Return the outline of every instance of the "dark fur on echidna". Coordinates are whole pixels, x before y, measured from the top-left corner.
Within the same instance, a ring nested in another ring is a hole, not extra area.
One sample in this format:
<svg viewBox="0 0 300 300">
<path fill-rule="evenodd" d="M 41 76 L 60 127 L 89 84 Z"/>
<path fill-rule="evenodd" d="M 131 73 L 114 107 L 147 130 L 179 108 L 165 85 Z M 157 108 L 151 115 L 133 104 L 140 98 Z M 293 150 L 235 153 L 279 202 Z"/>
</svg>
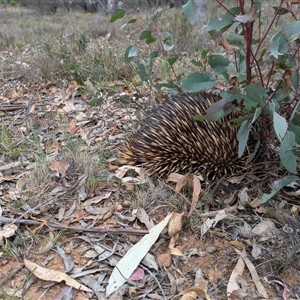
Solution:
<svg viewBox="0 0 300 300">
<path fill-rule="evenodd" d="M 202 121 L 195 121 L 194 116 L 206 114 L 206 109 L 216 102 L 220 100 L 220 96 L 205 92 L 196 92 L 173 97 L 165 102 L 152 112 L 152 114 L 145 119 L 140 129 L 127 140 L 120 152 L 120 160 L 121 164 L 138 165 L 143 166 L 149 173 L 161 176 L 174 172 L 184 174 L 188 172 L 198 174 L 211 179 L 233 173 L 235 170 L 239 170 L 245 166 L 245 156 L 239 159 L 238 154 L 237 127 L 232 125 L 229 121 L 236 117 L 236 113 L 232 112 L 216 122 Z"/>
</svg>

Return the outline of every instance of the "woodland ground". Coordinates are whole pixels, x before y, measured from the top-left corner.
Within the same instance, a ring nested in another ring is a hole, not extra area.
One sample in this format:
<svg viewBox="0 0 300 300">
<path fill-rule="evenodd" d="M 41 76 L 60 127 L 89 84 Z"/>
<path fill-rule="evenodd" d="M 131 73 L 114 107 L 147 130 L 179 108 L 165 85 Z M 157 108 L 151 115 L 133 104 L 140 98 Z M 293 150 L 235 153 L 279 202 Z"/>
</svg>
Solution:
<svg viewBox="0 0 300 300">
<path fill-rule="evenodd" d="M 188 217 L 193 201 L 193 193 L 200 192 L 200 187 L 187 188 L 176 193 L 174 183 L 151 179 L 141 173 L 134 184 L 127 181 L 128 177 L 119 169 L 116 161 L 118 149 L 125 138 L 138 124 L 137 107 L 142 115 L 151 105 L 151 93 L 143 93 L 143 87 L 138 85 L 132 68 L 123 62 L 124 49 L 137 36 L 133 29 L 120 31 L 118 25 L 108 23 L 109 17 L 102 14 L 61 13 L 51 16 L 40 16 L 24 10 L 10 8 L 0 12 L 0 213 L 0 299 L 104 299 L 109 278 L 115 265 L 146 232 L 172 212 L 184 213 L 171 221 L 171 227 L 179 226 L 176 236 L 164 231 L 150 248 L 148 259 L 140 265 L 144 273 L 137 280 L 133 277 L 108 299 L 170 299 L 180 293 L 197 292 L 212 299 L 227 299 L 226 290 L 231 288 L 235 277 L 240 289 L 229 299 L 262 299 L 259 293 L 269 299 L 300 299 L 300 281 L 299 194 L 296 187 L 286 188 L 265 204 L 261 203 L 262 192 L 269 193 L 274 181 L 280 178 L 282 171 L 276 164 L 267 162 L 257 171 L 224 179 L 218 183 L 202 186 L 199 200 Z M 192 34 L 189 28 L 183 27 L 179 18 L 170 16 L 170 20 L 184 31 L 181 44 L 186 45 L 187 33 Z M 91 288 L 94 293 L 77 290 L 78 286 Z M 45 268 L 40 271 L 35 265 L 30 269 L 32 262 Z M 163 76 L 164 68 L 159 66 L 158 75 Z M 195 294 L 189 293 L 189 299 L 196 299 Z M 61 280 L 62 273 L 70 276 Z M 136 99 L 135 92 L 144 97 Z M 92 100 L 96 102 L 94 106 L 87 104 Z M 128 103 L 121 99 L 131 99 Z"/>
</svg>

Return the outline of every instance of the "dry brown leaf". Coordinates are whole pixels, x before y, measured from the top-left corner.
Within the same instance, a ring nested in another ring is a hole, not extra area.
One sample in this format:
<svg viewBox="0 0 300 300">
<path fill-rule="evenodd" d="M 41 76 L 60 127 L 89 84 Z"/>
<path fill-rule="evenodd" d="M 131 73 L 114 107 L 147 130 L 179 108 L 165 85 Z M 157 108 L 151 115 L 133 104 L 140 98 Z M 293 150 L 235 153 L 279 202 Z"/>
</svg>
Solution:
<svg viewBox="0 0 300 300">
<path fill-rule="evenodd" d="M 231 45 L 225 38 L 222 38 L 221 43 L 221 44 L 225 50 L 231 50 L 238 51 L 239 49 L 239 47 Z"/>
<path fill-rule="evenodd" d="M 171 255 L 168 251 L 167 253 L 163 253 L 158 256 L 157 258 L 157 262 L 160 267 L 168 267 L 172 264 L 172 260 Z"/>
<path fill-rule="evenodd" d="M 65 161 L 54 161 L 49 167 L 52 171 L 56 171 L 62 174 L 63 175 L 65 175 L 70 165 L 69 162 Z"/>
<path fill-rule="evenodd" d="M 61 282 L 64 281 L 67 285 L 77 289 L 92 293 L 94 291 L 90 289 L 82 284 L 81 284 L 72 278 L 68 275 L 62 272 L 42 267 L 28 260 L 24 259 L 24 263 L 25 265 L 34 275 L 40 279 L 47 281 Z"/>
<path fill-rule="evenodd" d="M 262 198 L 263 197 L 259 196 L 255 198 L 248 204 L 253 208 L 256 208 L 260 206 L 261 204 L 262 206 Z"/>
<path fill-rule="evenodd" d="M 46 146 L 45 144 L 45 152 L 48 154 L 53 153 L 57 151 L 58 151 L 59 147 L 59 142 L 56 140 L 52 140 L 49 144 L 48 142 Z"/>
<path fill-rule="evenodd" d="M 75 91 L 80 87 L 76 81 L 73 81 L 68 84 L 68 88 L 66 89 L 66 93 L 67 95 L 74 92 Z"/>
<path fill-rule="evenodd" d="M 288 94 L 290 91 L 292 84 L 291 78 L 293 70 L 294 69 L 290 69 L 288 70 L 287 70 L 284 76 L 284 80 L 286 85 L 284 90 L 283 93 Z"/>
<path fill-rule="evenodd" d="M 21 98 L 20 94 L 14 89 L 13 89 L 11 94 L 11 98 L 16 99 L 17 99 Z"/>
<path fill-rule="evenodd" d="M 190 217 L 194 211 L 196 207 L 196 205 L 198 201 L 201 190 L 201 183 L 199 177 L 196 176 L 190 173 L 186 174 L 187 175 L 182 175 L 174 173 L 171 173 L 168 178 L 166 182 L 171 181 L 176 183 L 175 191 L 178 193 L 185 186 L 192 187 L 193 189 L 193 194 L 191 206 L 190 210 L 187 216 L 188 217 Z"/>
<path fill-rule="evenodd" d="M 73 134 L 75 132 L 76 126 L 77 126 L 75 121 L 73 120 L 70 122 L 69 122 L 67 126 L 68 128 L 69 133 Z"/>
<path fill-rule="evenodd" d="M 181 231 L 183 223 L 183 221 L 184 213 L 179 214 L 174 212 L 168 226 L 168 234 L 171 238 L 172 237 L 180 231 Z"/>
<path fill-rule="evenodd" d="M 249 12 L 249 20 L 251 23 L 254 19 L 255 15 L 257 11 L 257 8 L 255 7 L 251 7 L 250 11 Z"/>
<path fill-rule="evenodd" d="M 243 250 L 244 248 L 244 244 L 242 242 L 235 240 L 230 242 L 229 243 L 240 250 Z"/>
</svg>

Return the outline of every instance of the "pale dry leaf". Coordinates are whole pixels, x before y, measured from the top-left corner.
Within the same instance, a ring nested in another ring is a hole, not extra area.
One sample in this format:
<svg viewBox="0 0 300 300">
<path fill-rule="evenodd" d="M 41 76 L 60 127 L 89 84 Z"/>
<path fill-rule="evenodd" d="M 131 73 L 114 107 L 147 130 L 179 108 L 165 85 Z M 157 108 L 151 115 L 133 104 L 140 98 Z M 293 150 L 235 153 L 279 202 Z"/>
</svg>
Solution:
<svg viewBox="0 0 300 300">
<path fill-rule="evenodd" d="M 268 218 L 264 219 L 252 228 L 252 232 L 251 232 L 253 236 L 257 236 L 259 237 L 259 241 L 265 241 L 271 238 L 274 238 L 276 234 L 276 226 L 274 222 L 270 219 L 266 219 Z"/>
<path fill-rule="evenodd" d="M 225 210 L 219 210 L 217 214 L 214 219 L 214 223 L 213 226 L 215 227 L 219 221 L 225 219 L 227 216 Z"/>
<path fill-rule="evenodd" d="M 264 207 L 259 207 L 253 210 L 255 211 L 255 212 L 259 214 L 267 214 L 268 213 L 268 209 L 267 209 Z"/>
<path fill-rule="evenodd" d="M 150 269 L 154 269 L 154 270 L 158 271 L 158 266 L 156 261 L 154 255 L 148 252 L 145 256 L 142 261 L 142 264 Z"/>
<path fill-rule="evenodd" d="M 234 291 L 240 289 L 240 287 L 237 281 L 237 278 L 238 276 L 243 274 L 245 266 L 244 260 L 240 257 L 237 262 L 237 263 L 232 272 L 229 279 L 227 286 L 227 297 L 229 297 L 232 293 Z"/>
<path fill-rule="evenodd" d="M 245 188 L 241 190 L 238 194 L 238 209 L 245 209 L 245 207 L 249 202 L 250 199 L 247 192 L 248 188 L 246 186 Z"/>
<path fill-rule="evenodd" d="M 121 286 L 122 286 L 131 275 L 135 269 L 136 269 L 140 262 L 149 250 L 153 244 L 154 244 L 164 228 L 168 225 L 168 223 L 172 216 L 172 214 L 167 215 L 161 222 L 152 228 L 147 235 L 146 235 L 126 253 L 124 257 L 118 262 L 111 275 L 109 281 L 106 291 L 106 296 L 108 296 L 117 290 Z"/>
<path fill-rule="evenodd" d="M 61 221 L 62 221 L 63 218 L 65 213 L 66 209 L 65 207 L 60 207 L 57 216 L 58 214 L 58 220 Z"/>
<path fill-rule="evenodd" d="M 261 246 L 254 242 L 253 241 L 252 246 L 251 254 L 253 258 L 258 259 L 260 256 L 262 252 L 261 247 Z"/>
<path fill-rule="evenodd" d="M 87 113 L 80 112 L 75 116 L 75 120 L 78 122 L 81 122 L 81 125 L 85 125 L 89 123 L 90 121 L 89 122 L 89 117 L 85 114 Z"/>
<path fill-rule="evenodd" d="M 243 259 L 247 267 L 250 272 L 252 279 L 257 289 L 259 294 L 266 299 L 270 299 L 269 298 L 266 291 L 261 282 L 256 270 L 254 266 L 247 256 L 245 249 L 241 252 L 239 250 L 235 249 L 235 250 Z"/>
<path fill-rule="evenodd" d="M 131 182 L 127 182 L 126 184 L 125 182 L 125 187 L 126 191 L 134 191 L 135 189 L 135 184 Z"/>
<path fill-rule="evenodd" d="M 233 184 L 238 184 L 244 179 L 245 175 L 241 175 L 239 176 L 235 176 L 228 179 L 226 180 L 229 182 Z"/>
<path fill-rule="evenodd" d="M 94 85 L 93 84 L 89 78 L 87 78 L 87 79 L 84 83 L 87 88 L 91 91 L 94 91 L 95 89 Z"/>
<path fill-rule="evenodd" d="M 17 225 L 13 224 L 6 224 L 0 232 L 0 241 L 2 244 L 3 238 L 8 238 L 14 235 L 17 229 L 18 229 Z"/>
<path fill-rule="evenodd" d="M 183 295 L 180 299 L 183 300 L 197 300 L 198 296 L 196 292 L 192 291 L 190 292 L 189 292 Z"/>
<path fill-rule="evenodd" d="M 137 211 L 136 218 L 137 216 L 138 220 L 144 224 L 145 224 L 146 228 L 149 230 L 155 226 L 154 222 L 150 218 L 149 216 L 143 208 L 139 208 Z M 172 220 L 171 218 L 170 223 Z"/>
<path fill-rule="evenodd" d="M 21 194 L 23 191 L 24 193 L 24 191 L 26 187 L 27 182 L 28 184 L 28 180 L 31 176 L 30 172 L 29 174 L 26 174 L 20 178 L 19 179 L 16 184 L 16 189 L 19 194 Z"/>
<path fill-rule="evenodd" d="M 107 199 L 111 196 L 112 192 L 111 191 L 109 192 L 103 192 L 98 195 L 95 197 L 89 199 L 84 202 L 85 205 L 97 204 L 102 201 L 102 200 Z"/>
<path fill-rule="evenodd" d="M 207 218 L 203 223 L 201 226 L 201 236 L 203 236 L 213 225 L 215 221 L 214 220 L 214 219 Z"/>
<path fill-rule="evenodd" d="M 130 299 L 135 299 L 139 298 L 136 296 L 140 295 L 138 293 L 140 289 L 139 287 L 135 286 L 130 286 L 128 290 L 128 293 L 130 297 Z M 124 298 L 125 297 L 121 298 L 124 299 Z M 117 300 L 119 300 L 118 298 Z"/>
<path fill-rule="evenodd" d="M 85 291 L 91 293 L 93 293 L 93 291 L 87 287 L 81 284 L 66 274 L 62 272 L 57 271 L 47 268 L 42 267 L 28 260 L 24 259 L 24 265 L 37 277 L 45 281 L 49 281 L 60 282 L 64 281 L 67 285 L 76 288 L 76 289 Z"/>
<path fill-rule="evenodd" d="M 300 211 L 300 206 L 298 205 L 293 205 L 291 209 L 291 212 L 294 214 L 298 215 Z"/>
<path fill-rule="evenodd" d="M 0 183 L 7 181 L 12 181 L 18 177 L 16 176 L 8 176 L 4 177 L 0 176 Z"/>
<path fill-rule="evenodd" d="M 199 287 L 195 286 L 190 288 L 189 288 L 181 292 L 174 297 L 174 298 L 182 296 L 188 294 L 192 292 L 196 293 L 198 296 L 202 297 L 207 300 L 211 300 L 210 296 Z M 197 299 L 196 297 L 195 299 Z"/>
<path fill-rule="evenodd" d="M 47 243 L 41 247 L 40 248 L 38 252 L 36 253 L 35 254 L 39 255 L 47 253 L 53 248 L 54 244 L 54 236 L 53 232 L 49 232 L 49 238 L 47 239 Z"/>
<path fill-rule="evenodd" d="M 5 165 L 0 166 L 0 171 L 2 171 L 15 168 L 20 166 L 21 165 L 21 161 L 14 161 L 16 162 L 12 162 Z"/>
<path fill-rule="evenodd" d="M 178 248 L 175 247 L 175 241 L 177 240 L 178 234 L 176 238 L 176 236 L 172 236 L 170 240 L 169 247 L 168 245 L 169 253 L 172 255 L 184 257 L 187 261 L 187 259 Z"/>
<path fill-rule="evenodd" d="M 18 299 L 22 299 L 22 297 L 24 294 L 24 289 L 22 288 L 5 288 L 5 292 L 7 299 L 12 299 L 16 298 Z M 10 297 L 7 296 L 12 296 Z"/>
<path fill-rule="evenodd" d="M 180 181 L 180 180 L 185 176 L 177 173 L 170 173 L 166 181 L 167 182 L 172 182 L 176 183 Z"/>
<path fill-rule="evenodd" d="M 74 212 L 76 208 L 76 202 L 74 201 L 70 208 L 65 212 L 64 217 L 65 218 L 69 218 Z"/>
<path fill-rule="evenodd" d="M 64 249 L 59 247 L 58 245 L 56 248 L 56 251 L 63 261 L 65 266 L 65 272 L 68 273 L 74 268 L 74 262 L 71 258 L 70 256 L 66 255 L 65 251 Z"/>
<path fill-rule="evenodd" d="M 97 215 L 98 218 L 101 219 L 108 214 L 110 214 L 111 215 L 114 209 L 113 205 L 111 205 L 107 207 L 103 207 L 101 208 L 93 206 L 89 206 L 83 205 L 83 209 L 90 214 L 95 215 Z"/>
</svg>

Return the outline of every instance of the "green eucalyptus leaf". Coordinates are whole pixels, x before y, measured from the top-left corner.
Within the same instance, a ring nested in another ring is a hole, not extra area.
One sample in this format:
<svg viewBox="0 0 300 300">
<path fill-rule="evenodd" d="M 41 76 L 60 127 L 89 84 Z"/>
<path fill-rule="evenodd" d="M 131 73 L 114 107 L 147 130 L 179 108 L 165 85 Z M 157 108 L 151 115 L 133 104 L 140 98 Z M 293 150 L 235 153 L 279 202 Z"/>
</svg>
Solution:
<svg viewBox="0 0 300 300">
<path fill-rule="evenodd" d="M 247 145 L 247 143 L 251 128 L 251 120 L 245 120 L 241 125 L 238 132 L 237 138 L 239 143 L 238 148 L 238 157 L 241 158 Z"/>
<path fill-rule="evenodd" d="M 295 66 L 292 73 L 291 81 L 292 81 L 293 88 L 294 86 L 295 91 L 297 91 L 299 87 L 299 81 L 300 81 L 298 69 Z"/>
<path fill-rule="evenodd" d="M 125 10 L 124 9 L 120 9 L 120 8 L 118 9 L 113 13 L 111 17 L 110 22 L 114 22 L 118 19 L 122 19 L 123 18 L 125 14 Z"/>
<path fill-rule="evenodd" d="M 208 30 L 209 32 L 214 30 L 216 31 L 225 32 L 234 22 L 235 21 L 231 18 L 225 15 L 220 15 L 222 16 L 218 16 L 211 19 L 208 24 Z"/>
<path fill-rule="evenodd" d="M 278 114 L 278 113 L 274 111 L 273 114 L 273 125 L 276 136 L 278 140 L 282 143 L 282 141 L 285 136 L 287 132 L 288 125 L 286 119 Z"/>
<path fill-rule="evenodd" d="M 300 179 L 299 178 L 298 176 L 286 176 L 281 179 L 282 180 L 276 181 L 273 185 L 274 187 L 270 194 L 263 194 L 262 199 L 262 203 L 264 203 L 266 202 L 279 192 L 282 188 Z"/>
<path fill-rule="evenodd" d="M 290 22 L 284 25 L 279 33 L 275 34 L 271 39 L 270 44 L 271 55 L 272 54 L 277 60 L 278 56 L 286 54 L 288 50 L 288 41 L 295 40 L 293 39 L 298 39 L 299 41 L 300 25 L 300 21 L 293 21 L 295 22 Z"/>
<path fill-rule="evenodd" d="M 208 62 L 211 67 L 216 75 L 222 74 L 223 73 L 227 71 L 227 66 L 228 66 L 230 62 L 228 59 L 221 55 L 210 55 L 208 59 Z"/>
<path fill-rule="evenodd" d="M 168 59 L 168 62 L 170 65 L 171 66 L 175 65 L 174 64 L 178 59 L 179 55 L 172 55 L 174 56 L 170 56 Z"/>
<path fill-rule="evenodd" d="M 146 39 L 152 36 L 152 32 L 148 30 L 144 30 L 141 34 L 139 38 L 141 40 Z"/>
<path fill-rule="evenodd" d="M 251 83 L 253 84 L 249 84 L 245 89 L 245 102 L 244 104 L 246 109 L 250 110 L 255 107 L 259 106 L 263 106 L 266 104 L 267 96 L 267 92 L 265 88 L 260 85 L 262 84 L 256 83 Z"/>
<path fill-rule="evenodd" d="M 288 130 L 285 136 L 282 141 L 282 143 L 279 150 L 280 158 L 283 165 L 288 171 L 294 174 L 297 174 L 296 166 L 297 164 L 297 156 L 293 153 L 294 147 L 295 149 L 297 145 L 295 141 L 295 134 Z"/>
<path fill-rule="evenodd" d="M 138 20 L 136 19 L 132 19 L 127 22 L 128 24 L 132 24 L 136 22 Z"/>
<path fill-rule="evenodd" d="M 215 78 L 208 72 L 203 73 L 195 72 L 188 75 L 186 79 L 182 80 L 182 86 L 186 92 L 194 92 L 207 89 L 211 89 L 215 84 Z"/>
<path fill-rule="evenodd" d="M 192 26 L 195 23 L 197 15 L 196 14 L 196 8 L 193 0 L 188 0 L 188 2 L 182 6 L 184 13 L 189 21 Z"/>
<path fill-rule="evenodd" d="M 88 103 L 87 101 L 87 105 L 94 106 L 102 103 L 103 101 L 103 99 L 98 98 L 95 98 L 91 99 Z"/>
<path fill-rule="evenodd" d="M 125 62 L 129 63 L 134 57 L 138 56 L 139 50 L 140 49 L 134 46 L 131 46 L 127 47 L 127 48 L 125 52 Z"/>
</svg>

